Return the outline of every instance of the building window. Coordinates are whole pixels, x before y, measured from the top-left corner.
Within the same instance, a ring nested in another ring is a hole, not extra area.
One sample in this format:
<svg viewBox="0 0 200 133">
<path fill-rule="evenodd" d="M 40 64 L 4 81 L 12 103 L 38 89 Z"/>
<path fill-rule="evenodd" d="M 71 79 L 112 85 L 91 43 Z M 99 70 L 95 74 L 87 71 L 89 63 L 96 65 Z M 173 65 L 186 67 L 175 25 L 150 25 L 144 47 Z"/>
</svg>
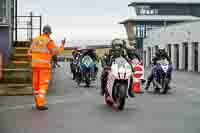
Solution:
<svg viewBox="0 0 200 133">
<path fill-rule="evenodd" d="M 146 36 L 146 28 L 145 27 L 147 26 L 143 25 L 137 25 L 135 29 L 135 31 L 136 37 L 141 38 L 147 37 Z"/>
<path fill-rule="evenodd" d="M 6 15 L 6 0 L 0 0 L 0 17 L 5 17 Z"/>
<path fill-rule="evenodd" d="M 141 9 L 140 10 L 140 14 L 143 15 L 158 15 L 158 9 L 150 9 L 146 8 L 148 9 L 143 8 Z"/>
<path fill-rule="evenodd" d="M 157 44 L 155 47 L 155 51 L 157 52 L 159 48 L 159 46 Z"/>
</svg>

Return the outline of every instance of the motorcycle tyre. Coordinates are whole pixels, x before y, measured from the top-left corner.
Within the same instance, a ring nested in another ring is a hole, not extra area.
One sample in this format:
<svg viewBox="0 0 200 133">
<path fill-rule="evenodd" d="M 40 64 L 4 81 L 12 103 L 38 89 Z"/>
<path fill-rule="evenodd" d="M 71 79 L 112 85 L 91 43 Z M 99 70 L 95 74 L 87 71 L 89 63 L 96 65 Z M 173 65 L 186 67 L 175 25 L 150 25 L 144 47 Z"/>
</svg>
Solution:
<svg viewBox="0 0 200 133">
<path fill-rule="evenodd" d="M 118 92 L 119 90 L 118 95 L 118 100 L 116 100 L 120 103 L 116 103 L 119 105 L 118 108 L 121 112 L 123 109 L 124 109 L 126 100 L 127 92 L 127 86 L 123 84 L 120 84 L 118 90 L 119 88 Z"/>
<path fill-rule="evenodd" d="M 75 72 L 72 72 L 72 80 L 75 80 L 76 79 L 76 75 Z"/>
<path fill-rule="evenodd" d="M 81 76 L 80 78 L 81 74 L 77 73 L 75 77 L 76 77 L 75 80 L 78 86 L 80 86 L 81 80 Z"/>
<path fill-rule="evenodd" d="M 160 92 L 160 88 L 155 87 L 154 89 L 154 93 L 157 94 L 161 93 Z"/>
<path fill-rule="evenodd" d="M 86 75 L 85 79 L 86 87 L 88 87 L 89 89 L 90 85 L 90 76 L 87 72 Z"/>
</svg>

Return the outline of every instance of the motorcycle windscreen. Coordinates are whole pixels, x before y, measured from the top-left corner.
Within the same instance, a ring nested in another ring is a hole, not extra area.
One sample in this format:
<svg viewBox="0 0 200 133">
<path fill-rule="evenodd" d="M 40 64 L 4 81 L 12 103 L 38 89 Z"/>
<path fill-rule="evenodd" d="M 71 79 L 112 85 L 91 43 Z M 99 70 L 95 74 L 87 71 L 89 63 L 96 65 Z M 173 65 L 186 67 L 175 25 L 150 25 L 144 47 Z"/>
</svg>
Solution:
<svg viewBox="0 0 200 133">
<path fill-rule="evenodd" d="M 169 67 L 169 62 L 165 59 L 163 60 L 159 60 L 158 62 L 161 66 L 162 70 L 166 73 L 168 71 Z"/>
<path fill-rule="evenodd" d="M 121 57 L 117 58 L 116 58 L 112 65 L 111 70 L 113 75 L 117 78 L 122 79 L 126 79 L 132 74 L 132 70 L 130 69 L 132 69 L 128 62 L 123 58 Z"/>
<path fill-rule="evenodd" d="M 88 68 L 92 66 L 94 64 L 93 61 L 90 56 L 85 56 L 82 60 L 82 64 L 86 66 Z"/>
</svg>

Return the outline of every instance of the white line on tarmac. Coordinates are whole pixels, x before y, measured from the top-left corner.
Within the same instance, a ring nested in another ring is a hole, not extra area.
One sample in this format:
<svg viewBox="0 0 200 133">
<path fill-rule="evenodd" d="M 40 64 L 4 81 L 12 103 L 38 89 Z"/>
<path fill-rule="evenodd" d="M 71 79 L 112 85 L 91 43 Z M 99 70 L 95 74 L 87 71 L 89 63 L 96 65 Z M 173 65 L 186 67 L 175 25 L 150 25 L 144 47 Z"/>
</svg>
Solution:
<svg viewBox="0 0 200 133">
<path fill-rule="evenodd" d="M 192 91 L 196 90 L 196 88 L 187 88 L 187 90 Z"/>
<path fill-rule="evenodd" d="M 80 97 L 72 97 L 72 96 L 70 97 L 58 99 L 56 98 L 48 100 L 47 101 L 48 105 L 52 105 L 64 103 L 74 103 L 79 102 L 92 96 L 90 93 L 86 92 L 85 94 L 87 95 L 83 95 Z M 34 106 L 34 104 L 24 104 L 26 105 L 21 105 L 9 106 L 0 108 L 0 112 L 8 111 L 17 110 L 24 110 L 25 108 L 29 108 Z"/>
<path fill-rule="evenodd" d="M 70 103 L 79 102 L 84 99 L 88 98 L 94 95 L 93 93 L 92 93 L 88 90 L 84 88 L 82 88 L 80 87 L 81 90 L 83 90 L 84 94 L 83 93 L 81 97 L 67 97 L 66 99 L 66 96 L 48 96 L 49 100 L 47 100 L 48 105 L 52 105 L 64 103 Z M 31 107 L 30 108 L 34 106 L 34 104 L 26 104 L 24 105 L 19 105 L 11 106 L 7 106 L 0 108 L 0 112 L 2 112 L 12 110 L 23 110 L 23 109 L 27 108 Z M 71 73 L 67 71 L 68 72 L 65 72 L 66 75 L 70 77 L 71 77 Z"/>
<path fill-rule="evenodd" d="M 190 92 L 188 92 L 189 94 L 189 96 L 196 95 L 200 95 L 200 88 L 190 88 L 186 89 Z"/>
<path fill-rule="evenodd" d="M 85 93 L 80 96 L 52 96 L 48 97 L 47 102 L 48 105 L 62 104 L 63 103 L 65 104 L 70 103 L 74 103 L 79 102 L 85 99 L 89 98 L 93 96 L 94 95 L 90 93 L 87 89 L 81 88 L 81 90 L 85 91 L 83 92 Z M 24 105 L 19 105 L 11 106 L 7 106 L 0 108 L 0 112 L 8 111 L 17 110 L 24 110 L 26 108 L 30 108 L 34 106 L 34 104 L 26 104 Z"/>
</svg>

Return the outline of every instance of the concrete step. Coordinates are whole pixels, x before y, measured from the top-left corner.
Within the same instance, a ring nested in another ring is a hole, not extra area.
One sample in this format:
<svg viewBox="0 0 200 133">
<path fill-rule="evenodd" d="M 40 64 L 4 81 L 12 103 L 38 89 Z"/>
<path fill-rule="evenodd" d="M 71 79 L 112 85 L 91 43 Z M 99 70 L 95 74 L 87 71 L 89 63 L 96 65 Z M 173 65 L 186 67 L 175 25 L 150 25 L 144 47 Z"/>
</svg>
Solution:
<svg viewBox="0 0 200 133">
<path fill-rule="evenodd" d="M 17 56 L 19 57 L 13 56 L 9 59 L 11 59 L 13 63 L 17 64 L 18 63 L 20 62 L 21 63 L 28 62 L 29 61 L 28 57 L 20 56 L 22 57 Z M 17 62 L 17 63 L 16 63 L 16 62 Z"/>
<path fill-rule="evenodd" d="M 33 93 L 32 88 L 32 84 L 16 84 L 12 83 L 11 85 L 11 83 L 7 84 L 2 84 L 1 82 L 0 87 L 0 96 L 9 96 L 24 95 L 32 95 Z"/>
<path fill-rule="evenodd" d="M 20 56 L 24 55 L 22 56 L 27 56 L 28 49 L 18 49 L 14 48 L 12 51 L 12 55 L 15 56 L 17 56 L 22 55 Z"/>
<path fill-rule="evenodd" d="M 19 63 L 19 61 L 12 61 L 8 64 L 10 65 L 5 66 L 4 68 L 16 69 L 20 68 L 18 69 L 25 69 L 23 68 L 27 69 L 30 69 L 31 68 L 31 64 L 29 62 L 27 63 L 28 62 L 24 63 Z"/>
<path fill-rule="evenodd" d="M 28 65 L 31 64 L 27 61 L 23 61 L 17 60 L 18 61 L 15 60 L 11 62 L 14 64 L 24 64 Z"/>
<path fill-rule="evenodd" d="M 16 47 L 30 47 L 31 43 L 30 41 L 15 41 L 13 46 Z"/>
<path fill-rule="evenodd" d="M 16 69 L 7 68 L 5 69 L 3 69 L 3 77 L 0 81 L 0 83 L 31 83 L 32 81 L 32 73 L 31 69 L 24 68 L 18 69 L 14 68 Z"/>
</svg>

